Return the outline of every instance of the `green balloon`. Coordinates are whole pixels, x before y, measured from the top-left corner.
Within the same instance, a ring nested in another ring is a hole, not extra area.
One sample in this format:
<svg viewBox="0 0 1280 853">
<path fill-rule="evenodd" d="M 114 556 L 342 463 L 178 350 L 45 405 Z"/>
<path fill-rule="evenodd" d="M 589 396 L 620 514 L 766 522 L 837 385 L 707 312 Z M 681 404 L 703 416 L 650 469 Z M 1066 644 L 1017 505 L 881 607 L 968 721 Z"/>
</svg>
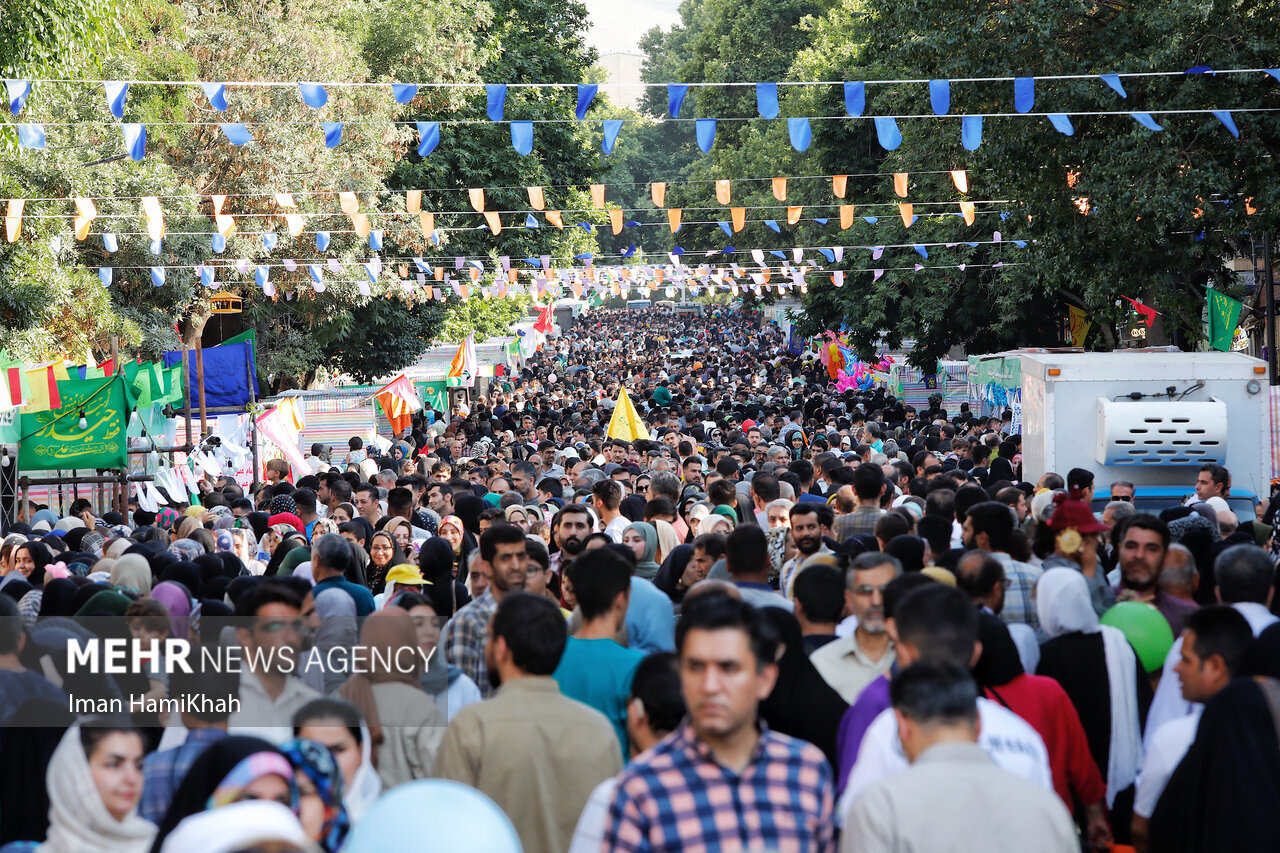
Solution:
<svg viewBox="0 0 1280 853">
<path fill-rule="evenodd" d="M 1155 607 L 1144 603 L 1131 601 L 1116 604 L 1105 612 L 1100 619 L 1101 623 L 1121 630 L 1135 650 L 1145 670 L 1149 673 L 1161 669 L 1174 640 L 1168 621 Z"/>
</svg>

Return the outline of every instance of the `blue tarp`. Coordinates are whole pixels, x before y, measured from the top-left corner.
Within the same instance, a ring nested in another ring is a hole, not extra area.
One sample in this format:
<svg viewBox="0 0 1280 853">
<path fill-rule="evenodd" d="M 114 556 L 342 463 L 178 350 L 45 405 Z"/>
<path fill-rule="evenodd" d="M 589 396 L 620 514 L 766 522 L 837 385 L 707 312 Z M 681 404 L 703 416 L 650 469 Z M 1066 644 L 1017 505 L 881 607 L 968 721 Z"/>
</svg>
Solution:
<svg viewBox="0 0 1280 853">
<path fill-rule="evenodd" d="M 205 403 L 207 407 L 246 407 L 250 401 L 250 379 L 252 383 L 253 398 L 257 398 L 258 390 L 253 344 L 247 342 L 203 348 L 202 356 L 204 371 Z M 199 403 L 196 355 L 193 349 L 189 356 L 189 382 L 192 409 L 198 408 Z M 164 366 L 170 367 L 181 362 L 182 354 L 178 351 L 164 352 Z"/>
</svg>

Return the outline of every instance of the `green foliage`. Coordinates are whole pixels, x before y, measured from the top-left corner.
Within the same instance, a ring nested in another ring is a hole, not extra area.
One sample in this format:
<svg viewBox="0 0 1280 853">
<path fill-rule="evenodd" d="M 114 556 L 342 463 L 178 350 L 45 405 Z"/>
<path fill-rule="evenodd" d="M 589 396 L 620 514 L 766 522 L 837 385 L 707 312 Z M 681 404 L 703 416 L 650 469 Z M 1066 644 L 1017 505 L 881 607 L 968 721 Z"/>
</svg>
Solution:
<svg viewBox="0 0 1280 853">
<path fill-rule="evenodd" d="M 466 301 L 450 300 L 450 309 L 438 336 L 439 341 L 451 343 L 460 342 L 473 333 L 477 342 L 483 342 L 491 337 L 508 335 L 511 325 L 524 320 L 533 301 L 527 296 L 523 295 L 516 298 L 498 298 L 490 299 L 472 298 Z"/>
<path fill-rule="evenodd" d="M 108 47 L 109 39 L 120 34 L 116 20 L 120 6 L 116 0 L 5 0 L 0 16 L 0 78 L 26 79 L 41 73 L 77 67 L 89 62 Z"/>
</svg>

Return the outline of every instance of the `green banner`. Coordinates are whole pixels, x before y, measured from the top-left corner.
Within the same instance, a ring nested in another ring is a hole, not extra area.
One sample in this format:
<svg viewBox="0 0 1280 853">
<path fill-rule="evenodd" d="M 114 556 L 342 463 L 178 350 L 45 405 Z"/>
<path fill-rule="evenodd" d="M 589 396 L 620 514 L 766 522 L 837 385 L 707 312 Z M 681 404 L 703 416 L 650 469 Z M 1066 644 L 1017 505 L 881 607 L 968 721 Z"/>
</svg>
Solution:
<svg viewBox="0 0 1280 853">
<path fill-rule="evenodd" d="M 425 406 L 441 413 L 448 412 L 447 381 L 425 381 L 415 383 L 421 400 Z"/>
<path fill-rule="evenodd" d="M 19 408 L 15 407 L 0 413 L 0 443 L 7 444 L 15 444 L 19 442 L 21 437 L 21 425 L 22 419 Z"/>
<path fill-rule="evenodd" d="M 126 430 L 131 402 L 123 375 L 103 379 L 64 381 L 57 383 L 63 406 L 56 410 L 27 414 L 21 418 L 24 434 L 20 447 L 19 466 L 22 470 L 92 469 L 123 468 L 127 467 L 127 447 Z M 86 428 L 79 427 L 82 414 L 86 424 Z"/>
<path fill-rule="evenodd" d="M 1215 350 L 1230 351 L 1242 309 L 1244 304 L 1210 288 L 1208 294 L 1208 308 L 1210 344 Z"/>
</svg>

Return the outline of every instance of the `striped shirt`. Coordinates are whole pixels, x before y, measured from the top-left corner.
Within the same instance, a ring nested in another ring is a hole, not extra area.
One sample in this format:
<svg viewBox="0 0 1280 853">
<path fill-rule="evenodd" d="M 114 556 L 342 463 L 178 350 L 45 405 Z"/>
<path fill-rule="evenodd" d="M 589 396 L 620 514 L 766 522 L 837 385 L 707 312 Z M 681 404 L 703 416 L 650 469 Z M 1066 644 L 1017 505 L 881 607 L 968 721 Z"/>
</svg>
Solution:
<svg viewBox="0 0 1280 853">
<path fill-rule="evenodd" d="M 835 851 L 834 793 L 831 769 L 821 751 L 802 740 L 771 732 L 761 723 L 761 736 L 749 765 L 740 772 L 723 767 L 687 723 L 631 763 L 620 777 L 606 823 L 603 848 L 615 851 L 762 851 Z"/>
</svg>

